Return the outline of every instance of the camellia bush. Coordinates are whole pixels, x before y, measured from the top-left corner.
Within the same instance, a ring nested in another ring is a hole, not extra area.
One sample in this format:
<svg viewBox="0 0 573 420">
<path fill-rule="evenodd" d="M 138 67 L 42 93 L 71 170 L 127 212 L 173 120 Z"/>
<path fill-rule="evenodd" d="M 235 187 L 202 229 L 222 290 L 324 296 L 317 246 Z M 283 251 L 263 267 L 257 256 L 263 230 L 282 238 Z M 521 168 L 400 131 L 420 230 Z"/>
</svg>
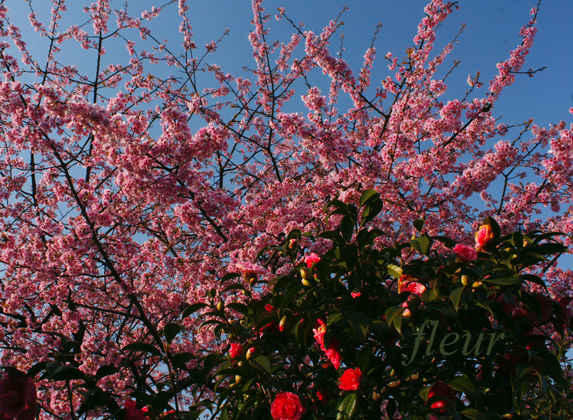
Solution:
<svg viewBox="0 0 573 420">
<path fill-rule="evenodd" d="M 445 100 L 446 78 L 456 74 L 446 63 L 455 41 L 436 51 L 437 30 L 460 5 L 431 0 L 408 50 L 376 58 L 375 42 L 365 52 L 362 68 L 352 70 L 331 46 L 342 23 L 340 15 L 317 34 L 295 24 L 284 7 L 269 15 L 262 0 L 252 0 L 253 63 L 241 74 L 231 74 L 214 62 L 222 39 L 199 46 L 192 32 L 188 1 L 177 0 L 144 11 L 142 2 L 100 0 L 90 5 L 54 0 L 47 15 L 32 1 L 15 3 L 18 8 L 30 7 L 28 31 L 16 25 L 18 15 L 0 0 L 0 367 L 0 420 L 111 418 L 137 420 L 147 418 L 215 416 L 371 416 L 374 412 L 448 416 L 565 414 L 563 372 L 557 366 L 570 341 L 567 324 L 572 273 L 545 258 L 571 250 L 571 237 L 538 232 L 572 232 L 573 128 L 558 120 L 549 128 L 500 120 L 495 103 L 520 74 L 536 33 L 537 6 L 519 33 L 520 39 L 489 82 L 470 76 L 467 90 Z M 162 21 L 179 22 L 180 39 L 163 41 Z M 272 38 L 271 24 L 292 27 L 293 36 L 283 41 Z M 472 250 L 476 230 L 479 250 L 477 259 Z M 312 264 L 300 266 L 302 249 Z M 339 212 L 328 218 L 330 202 Z M 258 258 L 261 248 L 273 251 Z M 362 191 L 377 191 L 365 199 Z"/>
<path fill-rule="evenodd" d="M 566 299 L 555 300 L 542 293 L 545 289 L 544 272 L 566 248 L 556 240 L 558 233 L 516 232 L 503 235 L 494 219 L 488 218 L 476 233 L 476 249 L 446 237 L 427 235 L 422 219 L 413 222 L 418 232 L 410 241 L 383 248 L 375 246 L 386 233 L 366 225 L 383 208 L 380 196 L 370 189 L 362 195 L 358 206 L 336 200 L 330 203 L 330 214 L 343 216 L 338 229 L 319 234 L 334 244 L 321 257 L 313 253 L 303 258 L 304 250 L 311 247 L 312 239 L 293 229 L 280 247 L 270 248 L 296 265 L 291 271 L 268 281 L 252 281 L 244 288 L 239 282 L 227 286 L 227 294 L 241 288 L 249 297 L 244 303 L 212 304 L 206 314 L 228 340 L 228 350 L 214 376 L 215 411 L 220 419 L 261 419 L 288 420 L 333 418 L 342 419 L 406 418 L 411 419 L 528 419 L 537 418 L 568 419 L 572 417 L 571 379 L 562 363 L 566 346 L 563 339 L 571 335 L 571 312 Z"/>
</svg>

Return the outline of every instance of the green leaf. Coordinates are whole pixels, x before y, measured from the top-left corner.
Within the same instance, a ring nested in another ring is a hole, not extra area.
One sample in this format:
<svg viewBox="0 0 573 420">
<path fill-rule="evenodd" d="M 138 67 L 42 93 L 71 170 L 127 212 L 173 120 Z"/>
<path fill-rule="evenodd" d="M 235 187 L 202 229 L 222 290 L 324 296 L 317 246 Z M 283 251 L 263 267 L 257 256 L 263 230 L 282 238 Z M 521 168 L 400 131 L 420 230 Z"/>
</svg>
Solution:
<svg viewBox="0 0 573 420">
<path fill-rule="evenodd" d="M 134 342 L 127 345 L 123 347 L 121 351 L 137 351 L 147 353 L 151 353 L 157 355 L 161 355 L 161 351 L 152 345 L 147 343 L 138 342 Z"/>
<path fill-rule="evenodd" d="M 226 308 L 228 308 L 234 310 L 245 315 L 249 314 L 250 310 L 250 308 L 246 305 L 241 303 L 233 302 L 228 304 L 227 303 Z"/>
<path fill-rule="evenodd" d="M 354 312 L 346 315 L 348 322 L 354 331 L 360 338 L 362 340 L 364 340 L 368 333 L 369 329 L 369 325 L 370 321 L 368 316 L 361 312 Z"/>
<path fill-rule="evenodd" d="M 229 280 L 234 278 L 241 277 L 241 274 L 239 273 L 230 272 L 232 273 L 228 273 L 223 276 L 220 282 L 222 284 Z"/>
<path fill-rule="evenodd" d="M 254 359 L 249 361 L 249 364 L 254 367 L 267 373 L 270 375 L 271 373 L 271 365 L 269 359 L 266 357 L 262 355 L 258 356 Z"/>
<path fill-rule="evenodd" d="M 297 284 L 288 291 L 284 298 L 284 299 L 281 304 L 280 309 L 282 309 L 289 305 L 290 302 L 293 298 L 300 290 L 304 289 L 304 286 L 301 284 Z"/>
<path fill-rule="evenodd" d="M 448 386 L 449 385 L 454 389 L 461 392 L 465 393 L 467 395 L 472 395 L 476 393 L 476 389 L 474 385 L 467 376 L 459 376 L 448 382 Z"/>
<path fill-rule="evenodd" d="M 167 323 L 164 328 L 163 332 L 167 343 L 171 343 L 177 334 L 181 331 L 181 327 L 179 324 L 173 323 Z"/>
<path fill-rule="evenodd" d="M 343 314 L 339 312 L 335 312 L 329 315 L 328 315 L 326 323 L 327 326 L 330 326 L 339 319 L 343 316 Z"/>
<path fill-rule="evenodd" d="M 120 371 L 117 367 L 109 365 L 105 365 L 98 368 L 96 375 L 96 380 L 98 380 L 106 376 L 108 376 L 116 373 Z"/>
<path fill-rule="evenodd" d="M 242 284 L 238 283 L 234 284 L 232 284 L 226 287 L 223 291 L 223 293 L 226 292 L 233 290 L 246 290 L 244 286 Z"/>
<path fill-rule="evenodd" d="M 420 219 L 413 221 L 413 225 L 418 232 L 421 232 L 423 228 L 425 221 L 421 219 Z"/>
<path fill-rule="evenodd" d="M 369 201 L 374 198 L 378 198 L 379 200 L 379 194 L 376 190 L 370 189 L 363 191 L 359 200 L 359 206 L 362 207 Z"/>
<path fill-rule="evenodd" d="M 27 373 L 27 375 L 33 378 L 40 372 L 45 370 L 48 362 L 47 361 L 44 361 L 37 363 L 30 368 Z"/>
<path fill-rule="evenodd" d="M 320 233 L 317 238 L 321 238 L 328 239 L 334 242 L 342 243 L 343 239 L 341 235 L 337 232 L 333 231 L 327 231 Z"/>
<path fill-rule="evenodd" d="M 547 287 L 544 281 L 539 277 L 535 275 L 531 274 L 521 274 L 519 279 L 531 282 L 539 285 L 547 289 Z"/>
<path fill-rule="evenodd" d="M 351 241 L 354 230 L 354 223 L 351 217 L 349 216 L 344 216 L 340 224 L 340 231 L 342 235 L 343 238 L 347 243 Z"/>
<path fill-rule="evenodd" d="M 428 250 L 431 243 L 429 237 L 425 236 L 420 236 L 413 239 L 409 242 L 413 248 L 419 252 L 424 255 L 427 255 Z"/>
<path fill-rule="evenodd" d="M 462 286 L 454 290 L 450 295 L 450 299 L 454 306 L 454 308 L 457 313 L 458 309 L 460 300 L 462 295 L 465 288 L 466 287 Z"/>
<path fill-rule="evenodd" d="M 278 290 L 281 288 L 286 287 L 287 284 L 294 281 L 295 282 L 296 282 L 300 281 L 296 279 L 287 275 L 282 275 L 280 276 L 274 277 L 274 278 L 268 281 L 267 285 L 273 289 L 273 291 Z"/>
<path fill-rule="evenodd" d="M 432 239 L 436 240 L 442 243 L 448 248 L 454 248 L 457 243 L 455 240 L 448 238 L 444 236 L 432 236 Z"/>
<path fill-rule="evenodd" d="M 481 281 L 491 284 L 495 285 L 504 286 L 519 284 L 520 280 L 518 278 L 514 277 L 501 277 L 499 278 L 495 278 L 493 279 L 489 278 L 485 278 Z"/>
<path fill-rule="evenodd" d="M 339 420 L 348 420 L 353 417 L 356 410 L 357 404 L 357 396 L 356 392 L 351 392 L 342 400 L 337 409 L 338 411 L 336 419 Z"/>
<path fill-rule="evenodd" d="M 172 360 L 173 366 L 176 368 L 180 368 L 184 367 L 187 362 L 191 360 L 195 357 L 192 353 L 187 352 L 184 352 L 173 355 Z"/>
<path fill-rule="evenodd" d="M 397 311 L 397 315 L 393 318 L 393 324 L 397 332 L 402 336 L 401 326 L 404 313 L 406 309 L 407 308 L 401 308 Z"/>
<path fill-rule="evenodd" d="M 62 365 L 49 374 L 50 379 L 54 381 L 70 380 L 79 379 L 84 379 L 85 375 L 82 371 L 72 366 L 68 365 Z"/>
<path fill-rule="evenodd" d="M 333 199 L 335 200 L 331 200 L 329 203 L 328 202 L 324 208 L 326 212 L 330 207 L 345 208 L 346 208 L 347 204 L 342 201 L 337 199 Z"/>
<path fill-rule="evenodd" d="M 197 303 L 190 305 L 185 308 L 182 313 L 182 319 L 184 319 L 194 313 L 203 308 L 209 306 L 205 303 Z"/>
<path fill-rule="evenodd" d="M 389 275 L 395 278 L 400 278 L 402 274 L 402 269 L 401 267 L 394 264 L 388 264 L 386 267 Z"/>
<path fill-rule="evenodd" d="M 477 410 L 472 408 L 464 409 L 461 413 L 463 416 L 468 418 L 472 420 L 491 420 L 490 416 Z"/>
<path fill-rule="evenodd" d="M 392 419 L 393 418 L 397 408 L 397 404 L 395 399 L 391 398 L 390 400 L 389 398 L 386 408 L 387 419 L 388 418 Z"/>
<path fill-rule="evenodd" d="M 96 389 L 91 390 L 84 395 L 85 398 L 78 410 L 78 415 L 82 416 L 81 415 L 89 411 L 98 407 L 104 407 L 111 401 L 111 397 L 98 388 L 94 388 Z"/>
<path fill-rule="evenodd" d="M 520 232 L 516 231 L 517 232 L 514 232 L 510 241 L 512 245 L 518 249 L 522 249 L 523 247 L 523 236 Z"/>
<path fill-rule="evenodd" d="M 567 249 L 564 245 L 557 243 L 545 243 L 538 245 L 533 249 L 537 250 L 541 249 L 541 251 L 544 255 L 548 255 L 553 254 L 562 253 L 567 251 Z"/>
<path fill-rule="evenodd" d="M 375 200 L 368 204 L 364 209 L 361 217 L 360 228 L 366 224 L 378 215 L 381 211 L 383 207 L 383 203 L 382 200 Z"/>
<path fill-rule="evenodd" d="M 369 230 L 365 229 L 360 229 L 357 235 L 357 242 L 360 246 L 362 248 L 366 247 L 368 245 L 372 245 L 376 237 L 380 236 L 384 233 L 383 232 L 377 229 L 373 229 Z"/>
</svg>

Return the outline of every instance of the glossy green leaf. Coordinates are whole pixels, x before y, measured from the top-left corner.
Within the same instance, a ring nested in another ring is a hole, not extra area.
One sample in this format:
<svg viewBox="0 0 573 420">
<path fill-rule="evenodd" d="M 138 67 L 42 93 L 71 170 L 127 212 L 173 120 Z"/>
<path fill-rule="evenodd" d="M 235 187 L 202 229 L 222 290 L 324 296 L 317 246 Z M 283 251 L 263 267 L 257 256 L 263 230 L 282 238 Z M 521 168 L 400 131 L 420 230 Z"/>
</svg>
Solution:
<svg viewBox="0 0 573 420">
<path fill-rule="evenodd" d="M 346 315 L 347 320 L 351 327 L 361 340 L 364 340 L 368 334 L 370 321 L 368 316 L 361 312 L 353 312 Z"/>
<path fill-rule="evenodd" d="M 482 281 L 486 283 L 496 285 L 503 286 L 507 286 L 521 283 L 519 279 L 515 277 L 500 277 L 498 278 L 484 278 Z"/>
<path fill-rule="evenodd" d="M 363 192 L 360 197 L 359 202 L 359 206 L 362 207 L 368 202 L 377 199 L 379 199 L 379 194 L 376 190 L 370 189 L 368 189 Z"/>
<path fill-rule="evenodd" d="M 167 323 L 164 327 L 164 328 L 163 332 L 167 343 L 171 343 L 173 340 L 181 330 L 181 326 L 179 324 L 173 323 Z"/>
<path fill-rule="evenodd" d="M 464 393 L 467 395 L 472 395 L 476 393 L 476 388 L 474 384 L 470 380 L 467 376 L 459 376 L 448 382 L 448 386 L 449 384 L 453 389 Z"/>
<path fill-rule="evenodd" d="M 352 419 L 355 413 L 357 406 L 357 396 L 356 392 L 350 392 L 340 403 L 337 409 L 338 411 L 336 419 L 339 420 L 348 420 Z"/>
<path fill-rule="evenodd" d="M 149 353 L 157 355 L 161 355 L 161 351 L 152 345 L 147 343 L 138 342 L 134 342 L 123 347 L 121 351 L 133 351 L 140 352 Z"/>
<path fill-rule="evenodd" d="M 374 200 L 367 205 L 364 209 L 362 214 L 360 223 L 360 227 L 362 227 L 377 216 L 381 211 L 383 207 L 383 203 L 382 200 Z"/>
<path fill-rule="evenodd" d="M 249 364 L 252 366 L 269 374 L 271 374 L 271 365 L 269 360 L 267 357 L 260 355 L 261 356 L 258 356 L 254 359 L 249 361 Z"/>
<path fill-rule="evenodd" d="M 413 225 L 418 232 L 421 232 L 425 223 L 424 220 L 420 219 L 413 221 Z"/>
<path fill-rule="evenodd" d="M 387 271 L 389 275 L 395 278 L 400 278 L 402 275 L 402 269 L 401 267 L 394 264 L 388 264 L 386 267 Z"/>
<path fill-rule="evenodd" d="M 230 273 L 228 273 L 223 276 L 220 282 L 222 284 L 234 278 L 242 277 L 240 273 L 236 273 L 232 272 Z"/>
<path fill-rule="evenodd" d="M 354 223 L 351 217 L 349 216 L 344 216 L 340 224 L 340 230 L 343 238 L 347 243 L 351 241 L 353 235 L 354 229 Z"/>
<path fill-rule="evenodd" d="M 196 303 L 191 305 L 190 305 L 185 308 L 182 313 L 182 319 L 184 319 L 203 308 L 209 306 L 205 303 Z"/>
<path fill-rule="evenodd" d="M 174 367 L 177 368 L 181 368 L 185 366 L 187 362 L 194 359 L 195 356 L 191 353 L 187 352 L 181 352 L 183 353 L 178 353 L 172 356 L 172 362 Z"/>
<path fill-rule="evenodd" d="M 454 306 L 454 310 L 458 311 L 459 303 L 465 288 L 466 287 L 462 286 L 454 290 L 450 295 L 450 299 Z"/>
</svg>

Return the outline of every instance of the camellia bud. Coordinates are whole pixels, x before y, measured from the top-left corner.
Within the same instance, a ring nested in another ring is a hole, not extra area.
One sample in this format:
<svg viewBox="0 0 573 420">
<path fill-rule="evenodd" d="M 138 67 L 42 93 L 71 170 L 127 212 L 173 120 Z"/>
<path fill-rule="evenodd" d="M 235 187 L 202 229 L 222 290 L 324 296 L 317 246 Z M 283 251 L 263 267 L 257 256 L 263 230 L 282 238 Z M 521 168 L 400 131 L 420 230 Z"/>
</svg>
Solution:
<svg viewBox="0 0 573 420">
<path fill-rule="evenodd" d="M 237 383 L 238 384 L 242 382 L 242 377 L 240 375 L 236 375 L 235 378 L 235 383 Z"/>
<path fill-rule="evenodd" d="M 279 323 L 279 331 L 282 332 L 283 332 L 286 326 L 287 315 L 283 316 Z"/>
<path fill-rule="evenodd" d="M 302 285 L 306 286 L 310 286 L 312 284 L 308 281 L 309 275 L 308 277 L 308 273 L 305 269 L 301 269 L 300 272 L 302 279 L 301 281 Z"/>
<path fill-rule="evenodd" d="M 253 346 L 254 347 L 250 347 L 246 354 L 246 360 L 250 360 L 250 358 L 254 357 L 256 355 L 256 351 L 257 351 L 255 347 Z"/>
<path fill-rule="evenodd" d="M 482 286 L 483 284 L 483 282 L 481 281 L 477 281 L 472 284 L 472 288 L 478 288 Z"/>
<path fill-rule="evenodd" d="M 462 275 L 461 278 L 461 282 L 464 287 L 468 285 L 469 284 L 469 280 L 470 280 L 468 276 L 466 275 Z"/>
<path fill-rule="evenodd" d="M 214 298 L 216 295 L 216 290 L 217 289 L 213 288 L 209 290 L 208 295 L 210 298 Z"/>
<path fill-rule="evenodd" d="M 249 285 L 253 286 L 257 281 L 257 276 L 255 275 L 253 276 L 251 276 L 247 278 Z"/>
<path fill-rule="evenodd" d="M 223 302 L 221 301 L 219 301 L 216 306 L 216 308 L 218 311 L 222 311 L 224 307 Z"/>
</svg>

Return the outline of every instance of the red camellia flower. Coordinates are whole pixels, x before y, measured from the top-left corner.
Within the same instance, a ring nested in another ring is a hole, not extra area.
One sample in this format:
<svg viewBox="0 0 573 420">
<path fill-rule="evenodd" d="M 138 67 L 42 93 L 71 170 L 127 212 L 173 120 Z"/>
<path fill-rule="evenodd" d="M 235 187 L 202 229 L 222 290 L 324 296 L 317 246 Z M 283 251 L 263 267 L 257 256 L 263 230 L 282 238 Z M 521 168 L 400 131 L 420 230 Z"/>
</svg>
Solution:
<svg viewBox="0 0 573 420">
<path fill-rule="evenodd" d="M 477 257 L 477 251 L 471 247 L 461 244 L 457 244 L 453 249 L 457 256 L 461 262 L 469 262 L 475 260 Z"/>
<path fill-rule="evenodd" d="M 229 354 L 231 358 L 235 358 L 243 354 L 244 350 L 240 343 L 231 343 L 231 348 L 230 346 Z"/>
<path fill-rule="evenodd" d="M 124 405 L 125 410 L 126 408 L 126 413 L 124 417 L 124 420 L 148 420 L 144 412 L 136 407 L 136 402 L 132 400 L 127 400 Z"/>
<path fill-rule="evenodd" d="M 0 420 L 34 420 L 36 413 L 36 401 L 37 397 L 35 384 L 32 378 L 22 373 L 17 373 L 5 372 L 0 380 Z"/>
<path fill-rule="evenodd" d="M 438 397 L 438 400 L 434 399 L 430 406 L 430 408 L 440 413 L 445 413 L 447 407 L 451 407 L 454 405 L 455 395 L 455 391 L 448 385 L 441 381 L 437 381 L 430 389 L 428 395 L 428 400 L 432 399 L 432 397 Z"/>
<path fill-rule="evenodd" d="M 305 263 L 306 263 L 308 268 L 309 268 L 314 264 L 320 261 L 322 259 L 315 253 L 311 253 L 310 255 L 305 258 Z"/>
<path fill-rule="evenodd" d="M 340 379 L 340 384 L 339 388 L 346 391 L 353 391 L 359 389 L 362 378 L 362 375 L 359 367 L 354 369 L 346 369 Z"/>
<path fill-rule="evenodd" d="M 271 406 L 271 414 L 274 420 L 300 420 L 305 411 L 298 396 L 290 392 L 282 392 L 277 395 Z"/>
<path fill-rule="evenodd" d="M 410 282 L 404 287 L 402 291 L 406 291 L 415 294 L 419 295 L 423 293 L 426 289 L 426 287 L 422 284 L 418 282 Z"/>
<path fill-rule="evenodd" d="M 490 242 L 494 237 L 494 234 L 491 226 L 487 225 L 482 225 L 476 233 L 475 238 L 476 244 L 475 249 L 479 251 L 483 250 L 489 241 Z"/>
</svg>

